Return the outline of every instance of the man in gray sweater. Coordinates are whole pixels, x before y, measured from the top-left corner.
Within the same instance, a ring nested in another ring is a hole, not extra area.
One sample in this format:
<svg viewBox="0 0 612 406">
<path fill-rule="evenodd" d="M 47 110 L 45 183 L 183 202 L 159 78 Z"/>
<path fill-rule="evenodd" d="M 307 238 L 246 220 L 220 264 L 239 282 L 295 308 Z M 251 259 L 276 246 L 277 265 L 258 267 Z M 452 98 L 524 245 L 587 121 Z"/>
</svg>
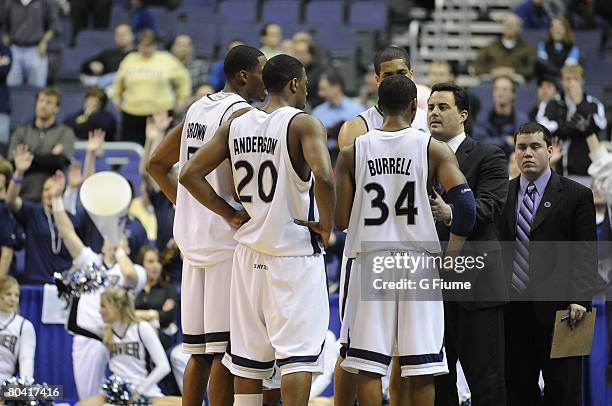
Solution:
<svg viewBox="0 0 612 406">
<path fill-rule="evenodd" d="M 33 162 L 22 181 L 20 196 L 24 199 L 36 202 L 41 200 L 42 186 L 45 180 L 57 170 L 64 170 L 69 164 L 73 157 L 75 137 L 72 129 L 56 121 L 56 116 L 60 109 L 61 93 L 56 88 L 44 88 L 37 95 L 34 121 L 17 128 L 11 136 L 9 151 L 9 160 L 12 160 L 15 148 L 23 143 L 34 156 Z"/>
</svg>

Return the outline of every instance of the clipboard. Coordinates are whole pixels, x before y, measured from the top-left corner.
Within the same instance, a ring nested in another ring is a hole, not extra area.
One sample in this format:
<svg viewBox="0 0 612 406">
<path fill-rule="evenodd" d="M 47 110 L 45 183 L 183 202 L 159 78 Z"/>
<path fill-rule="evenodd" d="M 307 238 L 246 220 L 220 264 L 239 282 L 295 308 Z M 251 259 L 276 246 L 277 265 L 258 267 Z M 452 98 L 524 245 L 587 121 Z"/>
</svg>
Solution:
<svg viewBox="0 0 612 406">
<path fill-rule="evenodd" d="M 591 351 L 597 309 L 593 307 L 592 311 L 585 312 L 583 318 L 577 322 L 573 330 L 569 326 L 568 320 L 561 321 L 562 318 L 568 314 L 568 310 L 562 310 L 556 311 L 554 327 L 550 356 L 551 359 L 560 358 L 589 355 Z"/>
</svg>

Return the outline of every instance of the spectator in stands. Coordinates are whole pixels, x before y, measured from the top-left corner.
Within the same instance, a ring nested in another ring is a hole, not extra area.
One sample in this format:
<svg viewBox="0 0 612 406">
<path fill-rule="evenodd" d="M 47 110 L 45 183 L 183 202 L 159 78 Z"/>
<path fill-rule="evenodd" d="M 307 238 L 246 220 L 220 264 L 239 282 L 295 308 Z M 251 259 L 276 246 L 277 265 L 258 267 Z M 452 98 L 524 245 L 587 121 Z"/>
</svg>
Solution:
<svg viewBox="0 0 612 406">
<path fill-rule="evenodd" d="M 528 80 L 532 77 L 536 56 L 536 52 L 534 47 L 521 38 L 522 26 L 521 21 L 515 14 L 510 14 L 503 21 L 501 38 L 480 50 L 476 59 L 472 67 L 475 74 L 480 75 L 491 75 L 495 77 L 502 75 L 510 76 L 519 75 L 521 80 Z"/>
<path fill-rule="evenodd" d="M 0 156 L 5 156 L 8 148 L 10 132 L 10 121 L 11 103 L 9 89 L 6 82 L 12 63 L 12 55 L 9 47 L 5 45 L 0 40 Z"/>
<path fill-rule="evenodd" d="M 546 0 L 527 0 L 516 7 L 515 12 L 518 17 L 520 17 L 523 23 L 523 27 L 527 29 L 542 30 L 547 29 L 551 21 L 551 15 L 545 4 Z"/>
<path fill-rule="evenodd" d="M 326 69 L 326 66 L 315 59 L 313 54 L 314 48 L 305 41 L 294 41 L 293 48 L 293 56 L 297 59 L 304 65 L 308 79 L 307 96 L 307 101 L 312 109 L 322 103 L 325 100 L 319 95 L 318 86 L 320 77 Z"/>
<path fill-rule="evenodd" d="M 563 141 L 563 158 L 557 165 L 557 172 L 566 176 L 575 177 L 579 180 L 588 181 L 579 177 L 588 175 L 587 171 L 590 164 L 589 151 L 585 140 L 590 134 L 605 130 L 607 123 L 604 106 L 598 99 L 585 93 L 583 88 L 584 82 L 584 71 L 580 65 L 566 65 L 561 70 L 564 97 L 558 96 L 547 103 L 545 107 L 538 110 L 537 121 L 546 127 L 557 137 Z"/>
<path fill-rule="evenodd" d="M 447 61 L 432 61 L 428 70 L 428 81 L 429 86 L 442 83 L 449 83 L 456 84 L 456 67 Z M 480 99 L 472 92 L 468 88 L 464 88 L 468 97 L 469 105 L 468 118 L 464 124 L 464 128 L 467 134 L 473 135 L 473 129 L 474 121 L 480 110 L 481 104 Z"/>
<path fill-rule="evenodd" d="M 277 55 L 283 53 L 280 46 L 283 39 L 283 35 L 282 28 L 278 24 L 274 23 L 268 23 L 263 26 L 260 32 L 260 40 L 261 46 L 260 50 L 268 60 Z"/>
<path fill-rule="evenodd" d="M 48 67 L 47 48 L 50 41 L 58 30 L 58 15 L 56 5 L 50 0 L 39 0 L 21 1 L 7 0 L 0 4 L 0 24 L 3 28 L 4 39 L 5 43 L 10 43 L 13 61 L 7 80 L 8 86 L 16 86 L 25 83 L 42 88 L 47 84 Z"/>
<path fill-rule="evenodd" d="M 186 106 L 191 94 L 191 80 L 187 71 L 180 61 L 168 52 L 162 51 L 157 51 L 155 35 L 152 31 L 145 30 L 139 34 L 138 51 L 130 54 L 122 61 L 113 83 L 112 91 L 113 103 L 122 113 L 122 140 L 136 142 L 144 146 L 146 123 L 147 117 L 158 111 L 164 110 L 171 113 L 173 110 L 180 111 Z"/>
<path fill-rule="evenodd" d="M 516 97 L 516 84 L 509 76 L 498 76 L 493 83 L 493 102 L 494 106 L 490 109 L 482 111 L 477 117 L 474 125 L 473 138 L 477 139 L 485 143 L 497 145 L 509 156 L 514 149 L 514 134 L 519 127 L 528 121 L 528 115 L 522 111 L 517 110 L 514 104 Z"/>
<path fill-rule="evenodd" d="M 115 141 L 116 125 L 116 120 L 112 114 L 105 110 L 108 98 L 103 89 L 93 86 L 88 89 L 84 101 L 82 109 L 67 116 L 64 122 L 67 126 L 71 127 L 75 133 L 76 138 L 82 140 L 87 140 L 90 133 L 94 130 L 99 129 L 104 130 L 106 141 Z"/>
<path fill-rule="evenodd" d="M 224 59 L 222 58 L 213 63 L 208 76 L 208 83 L 212 85 L 216 91 L 220 91 L 224 88 L 225 84 L 225 76 L 223 71 Z M 234 47 L 240 45 L 244 45 L 243 41 L 238 39 L 234 39 L 228 42 L 227 51 L 231 50 Z"/>
<path fill-rule="evenodd" d="M 178 249 L 173 237 L 173 225 L 175 212 L 174 205 L 167 198 L 148 174 L 146 170 L 151 153 L 161 141 L 170 125 L 170 118 L 164 112 L 153 115 L 147 122 L 146 139 L 144 151 L 139 168 L 141 176 L 141 181 L 144 186 L 142 195 L 143 201 L 149 203 L 153 209 L 155 217 L 155 245 L 159 253 L 166 272 L 172 282 L 180 286 L 182 270 L 182 263 Z"/>
<path fill-rule="evenodd" d="M 536 70 L 536 76 L 548 75 L 556 78 L 560 77 L 560 71 L 563 66 L 578 64 L 580 57 L 580 51 L 574 41 L 574 37 L 570 27 L 569 22 L 565 17 L 557 16 L 551 22 L 546 42 L 539 42 L 538 47 Z"/>
<path fill-rule="evenodd" d="M 570 22 L 572 27 L 577 30 L 588 30 L 597 28 L 597 25 L 595 15 L 594 0 L 566 0 L 567 4 L 567 11 L 566 15 Z"/>
<path fill-rule="evenodd" d="M 196 100 L 198 100 L 203 97 L 207 95 L 215 93 L 215 89 L 210 83 L 206 82 L 198 86 L 195 91 L 194 98 Z"/>
<path fill-rule="evenodd" d="M 134 36 L 131 27 L 127 24 L 123 23 L 115 26 L 114 35 L 115 47 L 104 50 L 93 57 L 83 62 L 81 66 L 81 82 L 85 85 L 89 86 L 94 85 L 104 88 L 112 84 L 116 73 L 119 68 L 121 62 L 127 54 L 133 51 Z"/>
<path fill-rule="evenodd" d="M 156 25 L 153 17 L 146 5 L 144 0 L 130 0 L 131 6 L 131 27 L 134 33 L 137 35 L 142 31 L 149 30 L 153 32 L 157 35 Z"/>
<path fill-rule="evenodd" d="M 109 28 L 112 4 L 112 0 L 75 0 L 71 1 L 70 13 L 72 22 L 72 42 L 74 43 L 79 32 L 84 29 L 89 27 L 89 20 L 92 19 L 92 28 L 98 30 L 104 30 Z"/>
<path fill-rule="evenodd" d="M 195 58 L 193 54 L 193 42 L 191 37 L 187 34 L 178 34 L 172 43 L 170 51 L 185 67 L 189 73 L 191 79 L 192 85 L 194 89 L 198 86 L 206 82 L 209 66 L 207 62 L 202 59 Z"/>
<path fill-rule="evenodd" d="M 551 100 L 558 96 L 559 90 L 557 81 L 553 78 L 545 76 L 538 79 L 537 84 L 537 90 L 538 104 L 532 108 L 529 113 L 529 117 L 530 121 L 535 121 L 539 110 L 545 108 L 547 103 Z"/>
<path fill-rule="evenodd" d="M 29 170 L 35 159 L 35 155 L 30 152 L 27 146 L 21 144 L 16 146 L 13 152 L 15 164 L 15 170 L 8 187 L 6 202 L 24 228 L 27 236 L 25 247 L 25 270 L 17 276 L 21 283 L 32 284 L 43 284 L 52 282 L 54 272 L 61 272 L 70 268 L 73 260 L 65 247 L 59 234 L 53 214 L 51 202 L 51 190 L 54 185 L 53 177 L 47 177 L 42 186 L 42 201 L 38 203 L 28 201 L 19 197 L 20 190 L 23 183 L 25 173 Z M 69 214 L 71 222 L 76 224 L 76 219 Z"/>
<path fill-rule="evenodd" d="M 61 102 L 61 93 L 55 88 L 44 88 L 37 95 L 35 107 L 35 117 L 33 122 L 17 128 L 12 135 L 9 150 L 9 159 L 13 159 L 16 148 L 22 144 L 26 145 L 29 151 L 34 154 L 34 159 L 26 174 L 21 187 L 21 197 L 27 200 L 35 202 L 40 201 L 44 181 L 57 170 L 65 170 L 73 157 L 75 136 L 71 128 L 56 121 L 56 117 L 59 111 Z"/>
<path fill-rule="evenodd" d="M 9 161 L 0 158 L 0 279 L 7 275 L 11 269 L 14 249 L 16 248 L 25 240 L 21 226 L 17 222 L 6 202 L 6 197 L 8 185 L 12 176 L 13 170 L 12 166 Z"/>
<path fill-rule="evenodd" d="M 176 307 L 178 303 L 178 297 L 176 288 L 172 284 L 168 283 L 163 280 L 163 271 L 160 259 L 159 251 L 153 246 L 143 246 L 140 251 L 138 256 L 137 263 L 143 267 L 147 274 L 147 280 L 143 289 L 138 295 L 135 302 L 136 312 L 136 316 L 143 320 L 148 321 L 152 326 L 158 330 L 160 340 L 165 350 L 168 351 L 172 344 L 172 336 L 177 332 L 177 328 L 175 324 L 176 316 Z"/>
<path fill-rule="evenodd" d="M 326 128 L 331 128 L 356 116 L 364 110 L 364 107 L 351 99 L 344 94 L 344 83 L 342 78 L 338 72 L 333 70 L 328 70 L 319 77 L 318 90 L 319 97 L 326 100 L 313 109 L 312 114 L 320 120 Z"/>
<path fill-rule="evenodd" d="M 360 89 L 359 94 L 360 103 L 367 109 L 377 104 L 378 100 L 378 83 L 376 80 L 376 76 L 375 71 L 370 67 L 363 77 L 362 82 L 363 82 Z"/>
</svg>

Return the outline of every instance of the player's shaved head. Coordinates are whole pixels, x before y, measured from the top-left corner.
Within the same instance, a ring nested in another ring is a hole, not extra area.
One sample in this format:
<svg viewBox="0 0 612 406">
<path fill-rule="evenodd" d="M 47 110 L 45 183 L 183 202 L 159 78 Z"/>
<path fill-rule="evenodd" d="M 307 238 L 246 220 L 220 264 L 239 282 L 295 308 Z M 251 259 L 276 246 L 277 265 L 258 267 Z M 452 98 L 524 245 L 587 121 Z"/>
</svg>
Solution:
<svg viewBox="0 0 612 406">
<path fill-rule="evenodd" d="M 390 46 L 383 49 L 376 54 L 374 58 L 374 67 L 376 75 L 380 75 L 381 68 L 381 64 L 385 62 L 396 60 L 403 60 L 405 63 L 408 69 L 411 69 L 409 54 L 404 48 L 392 46 Z"/>
<path fill-rule="evenodd" d="M 266 88 L 269 92 L 281 92 L 289 82 L 293 79 L 299 80 L 303 78 L 304 72 L 304 66 L 299 60 L 291 56 L 284 54 L 280 54 L 270 59 L 264 67 L 262 75 L 264 84 Z"/>
<path fill-rule="evenodd" d="M 415 83 L 407 77 L 403 75 L 393 75 L 387 78 L 386 78 L 380 83 L 378 91 L 379 100 L 378 104 L 385 114 L 391 114 L 393 115 L 400 114 L 406 110 L 412 102 L 416 99 L 417 91 Z"/>
<path fill-rule="evenodd" d="M 223 70 L 225 75 L 228 80 L 230 79 L 239 72 L 243 70 L 250 71 L 259 65 L 259 58 L 264 55 L 259 49 L 245 45 L 237 45 L 229 50 L 225 58 Z"/>
</svg>

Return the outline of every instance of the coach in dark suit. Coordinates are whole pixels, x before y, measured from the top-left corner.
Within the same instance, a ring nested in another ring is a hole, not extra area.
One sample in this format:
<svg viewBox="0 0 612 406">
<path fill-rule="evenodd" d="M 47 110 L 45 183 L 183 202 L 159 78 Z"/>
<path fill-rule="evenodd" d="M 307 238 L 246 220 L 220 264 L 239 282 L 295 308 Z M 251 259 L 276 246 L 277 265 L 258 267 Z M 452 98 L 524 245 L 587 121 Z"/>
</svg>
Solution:
<svg viewBox="0 0 612 406">
<path fill-rule="evenodd" d="M 470 290 L 452 292 L 445 290 L 445 343 L 449 374 L 436 377 L 435 382 L 436 387 L 435 402 L 437 406 L 459 405 L 456 386 L 456 360 L 460 359 L 472 396 L 472 406 L 503 406 L 505 402 L 503 305 L 507 302 L 507 291 L 501 259 L 501 250 L 495 223 L 501 214 L 507 194 L 508 180 L 507 162 L 503 151 L 496 146 L 483 144 L 465 135 L 464 126 L 469 110 L 468 96 L 462 88 L 448 84 L 433 85 L 428 104 L 428 125 L 433 137 L 448 144 L 455 153 L 459 164 L 476 198 L 477 208 L 477 221 L 461 252 L 462 256 L 483 256 L 486 264 L 482 270 L 473 269 L 460 273 L 449 272 L 442 274 L 445 280 L 471 281 L 472 286 Z M 442 197 L 436 192 L 430 200 L 440 241 L 448 241 L 453 209 L 443 201 L 444 196 L 441 190 Z"/>
<path fill-rule="evenodd" d="M 548 163 L 552 152 L 550 131 L 538 123 L 529 123 L 520 127 L 515 136 L 516 159 L 521 175 L 510 182 L 507 202 L 499 225 L 500 239 L 510 242 L 504 243 L 504 263 L 511 301 L 506 310 L 506 364 L 507 404 L 526 406 L 542 404 L 538 380 L 541 369 L 545 380 L 544 405 L 581 406 L 581 381 L 582 357 L 550 359 L 552 335 L 556 310 L 568 310 L 571 325 L 575 324 L 590 307 L 591 290 L 597 277 L 596 234 L 595 211 L 591 190 L 551 171 Z"/>
</svg>

